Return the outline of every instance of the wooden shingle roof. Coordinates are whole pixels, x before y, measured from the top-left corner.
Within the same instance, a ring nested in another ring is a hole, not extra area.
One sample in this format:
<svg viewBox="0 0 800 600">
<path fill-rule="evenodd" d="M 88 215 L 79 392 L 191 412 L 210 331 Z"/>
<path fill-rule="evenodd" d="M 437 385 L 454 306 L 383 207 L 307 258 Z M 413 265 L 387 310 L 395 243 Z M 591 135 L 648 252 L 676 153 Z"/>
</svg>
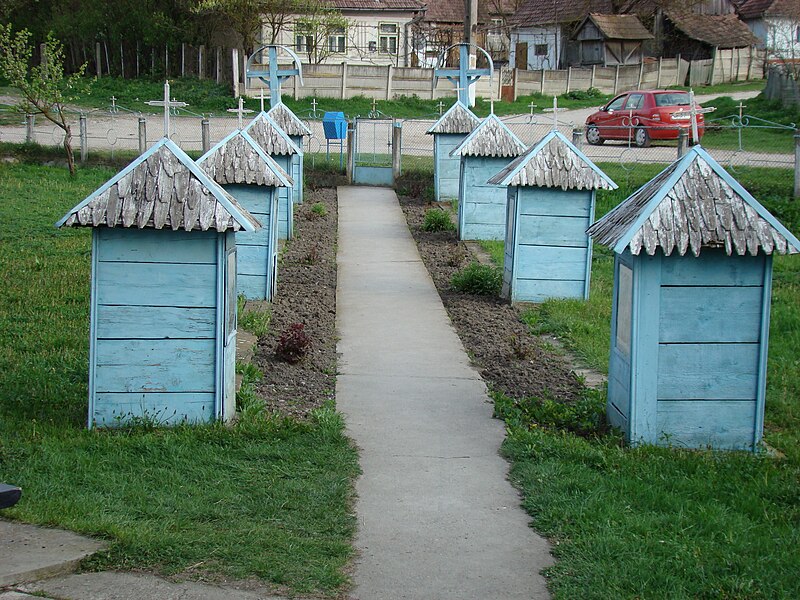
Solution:
<svg viewBox="0 0 800 600">
<path fill-rule="evenodd" d="M 525 150 L 525 146 L 496 115 L 490 114 L 451 152 L 451 156 L 511 157 L 519 156 Z"/>
<path fill-rule="evenodd" d="M 689 11 L 669 10 L 665 12 L 667 17 L 674 25 L 678 29 L 688 37 L 699 41 L 713 47 L 726 48 L 733 48 L 757 45 L 760 41 L 750 30 L 746 24 L 738 18 L 736 14 L 732 13 L 724 15 L 709 15 L 697 14 Z"/>
<path fill-rule="evenodd" d="M 261 112 L 242 130 L 246 132 L 256 141 L 267 154 L 271 156 L 280 155 L 289 155 L 302 154 L 302 151 L 266 112 Z"/>
<path fill-rule="evenodd" d="M 425 132 L 428 134 L 468 134 L 480 123 L 480 119 L 466 106 L 461 102 L 457 101 Z"/>
<path fill-rule="evenodd" d="M 698 257 L 703 247 L 724 248 L 728 255 L 749 253 L 754 256 L 760 251 L 766 254 L 792 254 L 800 252 L 800 242 L 758 202 L 709 155 L 701 147 L 696 146 L 590 227 L 587 232 L 596 242 L 610 247 L 619 254 L 627 248 L 636 256 L 643 250 L 649 255 L 653 255 L 659 247 L 667 256 L 676 250 L 681 257 L 690 251 Z"/>
<path fill-rule="evenodd" d="M 326 0 L 323 2 L 341 11 L 355 10 L 375 12 L 398 11 L 412 11 L 416 12 L 424 10 L 425 6 L 422 2 L 415 0 Z"/>
<path fill-rule="evenodd" d="M 738 12 L 741 18 L 747 20 L 765 17 L 773 17 L 800 18 L 800 4 L 795 0 L 747 0 L 738 8 Z"/>
<path fill-rule="evenodd" d="M 599 189 L 614 189 L 618 187 L 614 182 L 562 134 L 557 131 L 552 131 L 544 138 L 490 179 L 488 183 L 496 185 L 530 187 L 539 187 L 594 190 Z"/>
<path fill-rule="evenodd" d="M 644 26 L 636 15 L 624 14 L 619 15 L 611 14 L 598 14 L 592 13 L 585 18 L 575 31 L 580 30 L 587 21 L 592 21 L 605 39 L 616 40 L 642 40 L 653 39 L 654 37 Z"/>
<path fill-rule="evenodd" d="M 293 182 L 290 176 L 269 156 L 263 150 L 247 132 L 235 130 L 203 155 L 197 162 L 214 181 L 220 184 L 251 184 L 276 187 L 292 187 Z"/>
<path fill-rule="evenodd" d="M 312 133 L 308 126 L 289 109 L 286 105 L 281 102 L 266 112 L 284 132 L 291 136 L 310 136 Z"/>
<path fill-rule="evenodd" d="M 260 223 L 242 207 L 221 187 L 207 176 L 196 163 L 169 139 L 164 138 L 71 210 L 57 223 L 56 227 L 69 226 L 144 228 L 182 230 L 255 231 L 261 228 Z"/>
</svg>

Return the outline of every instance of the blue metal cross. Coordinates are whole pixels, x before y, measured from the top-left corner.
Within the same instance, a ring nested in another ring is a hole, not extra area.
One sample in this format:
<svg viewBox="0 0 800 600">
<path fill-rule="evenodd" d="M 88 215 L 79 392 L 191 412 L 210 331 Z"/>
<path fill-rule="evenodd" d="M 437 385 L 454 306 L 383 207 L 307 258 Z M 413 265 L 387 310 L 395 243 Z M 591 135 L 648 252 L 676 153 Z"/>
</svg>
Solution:
<svg viewBox="0 0 800 600">
<path fill-rule="evenodd" d="M 300 59 L 294 52 L 285 46 L 279 45 L 263 45 L 254 52 L 248 59 L 246 66 L 246 76 L 247 80 L 257 78 L 267 85 L 270 92 L 270 106 L 274 107 L 281 103 L 281 84 L 290 77 L 298 76 L 302 86 L 302 68 Z M 264 49 L 268 50 L 268 62 L 266 71 L 253 68 L 254 60 Z M 293 61 L 293 68 L 282 68 L 278 63 L 278 49 L 282 49 L 288 53 Z"/>
<path fill-rule="evenodd" d="M 435 69 L 434 74 L 436 78 L 445 77 L 450 81 L 455 84 L 459 99 L 464 105 L 469 106 L 469 87 L 477 81 L 482 76 L 486 75 L 491 77 L 493 70 L 493 63 L 489 57 L 489 68 L 480 69 L 476 68 L 472 69 L 469 68 L 469 50 L 470 44 L 463 43 L 459 45 L 459 69 Z M 452 46 L 445 50 L 440 58 L 440 63 L 444 62 L 448 52 Z M 477 48 L 485 54 L 487 53 L 483 49 Z"/>
</svg>

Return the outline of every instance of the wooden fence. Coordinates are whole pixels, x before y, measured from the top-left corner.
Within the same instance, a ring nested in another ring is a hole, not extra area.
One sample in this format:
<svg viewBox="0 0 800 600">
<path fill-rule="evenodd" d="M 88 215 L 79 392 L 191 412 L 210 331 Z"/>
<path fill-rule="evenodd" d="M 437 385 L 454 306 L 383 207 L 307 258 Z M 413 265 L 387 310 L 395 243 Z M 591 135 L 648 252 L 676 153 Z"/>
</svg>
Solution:
<svg viewBox="0 0 800 600">
<path fill-rule="evenodd" d="M 793 106 L 800 106 L 800 68 L 791 68 L 793 65 L 773 65 L 768 72 L 767 82 L 764 93 L 765 97 L 769 100 L 780 101 L 782 105 L 786 107 Z"/>
</svg>

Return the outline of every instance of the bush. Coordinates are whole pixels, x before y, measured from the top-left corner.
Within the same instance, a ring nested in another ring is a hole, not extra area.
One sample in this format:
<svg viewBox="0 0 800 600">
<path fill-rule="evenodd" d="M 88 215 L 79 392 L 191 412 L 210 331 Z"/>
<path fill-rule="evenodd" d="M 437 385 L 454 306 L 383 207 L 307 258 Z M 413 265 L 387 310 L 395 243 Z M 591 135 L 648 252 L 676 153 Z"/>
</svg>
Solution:
<svg viewBox="0 0 800 600">
<path fill-rule="evenodd" d="M 275 353 L 277 357 L 291 364 L 295 364 L 301 362 L 311 349 L 311 341 L 304 330 L 304 325 L 301 323 L 293 323 L 282 334 L 279 339 L 277 344 Z"/>
<path fill-rule="evenodd" d="M 428 232 L 449 231 L 455 230 L 455 226 L 452 221 L 448 212 L 436 208 L 432 208 L 427 210 L 424 216 L 424 221 L 422 227 L 423 230 Z"/>
<path fill-rule="evenodd" d="M 499 295 L 502 285 L 502 273 L 500 269 L 496 267 L 488 265 L 483 265 L 473 261 L 472 263 L 452 276 L 451 281 L 451 287 L 457 291 L 473 294 L 482 295 Z"/>
<path fill-rule="evenodd" d="M 591 87 L 587 90 L 573 90 L 562 95 L 561 97 L 563 98 L 575 100 L 588 100 L 588 99 L 604 97 L 604 94 L 598 88 Z"/>
</svg>

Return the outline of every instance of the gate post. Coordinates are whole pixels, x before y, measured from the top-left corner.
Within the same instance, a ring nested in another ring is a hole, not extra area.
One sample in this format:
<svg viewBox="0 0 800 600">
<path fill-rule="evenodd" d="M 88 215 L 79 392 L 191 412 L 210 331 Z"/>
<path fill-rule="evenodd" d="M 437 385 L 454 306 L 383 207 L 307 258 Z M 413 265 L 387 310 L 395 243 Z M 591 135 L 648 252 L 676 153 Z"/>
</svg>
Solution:
<svg viewBox="0 0 800 600">
<path fill-rule="evenodd" d="M 210 123 L 207 117 L 201 120 L 201 137 L 202 149 L 204 153 L 209 151 L 211 146 L 210 143 Z"/>
<path fill-rule="evenodd" d="M 346 177 L 349 185 L 353 185 L 354 181 L 353 180 L 355 155 L 355 121 L 348 123 L 347 132 L 347 139 L 346 144 L 347 152 Z"/>
<path fill-rule="evenodd" d="M 88 156 L 88 148 L 87 125 L 87 118 L 85 114 L 81 114 L 79 118 L 79 127 L 80 149 L 80 160 L 82 164 L 86 163 Z"/>
<path fill-rule="evenodd" d="M 141 155 L 146 151 L 147 147 L 146 132 L 146 120 L 144 117 L 140 116 L 138 120 L 138 125 L 139 151 Z"/>
<path fill-rule="evenodd" d="M 394 179 L 397 180 L 401 174 L 401 151 L 402 129 L 402 122 L 394 122 L 392 130 L 392 174 Z"/>
<path fill-rule="evenodd" d="M 35 116 L 32 114 L 25 114 L 26 124 L 26 143 L 34 143 L 35 141 L 34 132 Z"/>
<path fill-rule="evenodd" d="M 685 130 L 681 130 L 678 135 L 677 156 L 678 160 L 685 155 L 688 145 L 688 134 Z"/>
<path fill-rule="evenodd" d="M 572 131 L 572 143 L 579 149 L 581 148 L 583 136 L 583 130 L 579 128 L 574 128 Z"/>
</svg>

